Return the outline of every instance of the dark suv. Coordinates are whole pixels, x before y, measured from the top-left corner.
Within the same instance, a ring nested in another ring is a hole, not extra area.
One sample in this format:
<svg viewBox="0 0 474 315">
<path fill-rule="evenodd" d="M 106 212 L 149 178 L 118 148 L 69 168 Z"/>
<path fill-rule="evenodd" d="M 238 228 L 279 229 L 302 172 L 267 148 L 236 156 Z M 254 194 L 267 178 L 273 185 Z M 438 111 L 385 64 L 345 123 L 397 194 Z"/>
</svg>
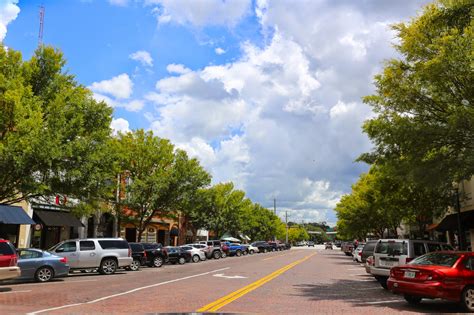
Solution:
<svg viewBox="0 0 474 315">
<path fill-rule="evenodd" d="M 221 241 L 217 240 L 210 240 L 206 241 L 201 241 L 198 243 L 203 244 L 204 244 L 212 248 L 211 249 L 207 254 L 208 255 L 207 259 L 211 258 L 218 259 L 222 257 L 225 257 L 226 254 L 222 248 L 222 246 Z"/>
<path fill-rule="evenodd" d="M 145 251 L 146 257 L 146 264 L 150 267 L 161 267 L 166 260 L 167 262 L 168 255 L 166 249 L 159 243 L 142 243 L 143 246 Z"/>
<path fill-rule="evenodd" d="M 361 255 L 361 260 L 364 265 L 366 261 L 369 256 L 373 256 L 375 247 L 378 241 L 379 240 L 371 240 L 367 241 L 362 250 Z"/>
<path fill-rule="evenodd" d="M 132 264 L 128 267 L 127 266 L 127 270 L 135 271 L 139 270 L 140 266 L 146 264 L 147 259 L 147 255 L 144 248 L 143 244 L 139 243 L 129 243 L 132 253 L 131 253 L 133 260 Z"/>
<path fill-rule="evenodd" d="M 259 248 L 259 252 L 261 253 L 265 253 L 273 250 L 273 247 L 268 243 L 264 241 L 258 241 L 251 244 L 252 246 L 257 247 Z"/>
<path fill-rule="evenodd" d="M 165 248 L 168 254 L 168 257 L 167 262 L 174 264 L 179 263 L 179 264 L 183 264 L 187 262 L 190 262 L 192 258 L 191 253 L 179 247 L 167 246 Z"/>
</svg>

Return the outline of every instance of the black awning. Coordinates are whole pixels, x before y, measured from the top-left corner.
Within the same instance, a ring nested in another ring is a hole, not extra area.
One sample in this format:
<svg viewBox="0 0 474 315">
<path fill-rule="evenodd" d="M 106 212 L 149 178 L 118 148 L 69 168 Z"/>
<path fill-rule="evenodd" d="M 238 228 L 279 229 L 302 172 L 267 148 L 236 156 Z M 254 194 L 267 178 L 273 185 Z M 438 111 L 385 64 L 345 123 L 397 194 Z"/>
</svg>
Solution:
<svg viewBox="0 0 474 315">
<path fill-rule="evenodd" d="M 458 226 L 458 214 L 457 213 L 448 215 L 437 225 L 435 229 L 441 231 L 457 230 Z M 465 229 L 473 229 L 474 227 L 474 211 L 466 211 L 460 213 L 461 219 L 461 224 L 464 230 Z"/>
<path fill-rule="evenodd" d="M 27 214 L 21 207 L 17 206 L 4 205 L 0 205 L 0 224 L 15 224 L 13 225 L 25 224 L 29 225 L 36 224 Z"/>
<path fill-rule="evenodd" d="M 81 227 L 85 226 L 78 219 L 68 212 L 58 211 L 36 210 L 34 210 L 34 215 L 39 218 L 40 221 L 46 226 L 64 226 Z"/>
</svg>

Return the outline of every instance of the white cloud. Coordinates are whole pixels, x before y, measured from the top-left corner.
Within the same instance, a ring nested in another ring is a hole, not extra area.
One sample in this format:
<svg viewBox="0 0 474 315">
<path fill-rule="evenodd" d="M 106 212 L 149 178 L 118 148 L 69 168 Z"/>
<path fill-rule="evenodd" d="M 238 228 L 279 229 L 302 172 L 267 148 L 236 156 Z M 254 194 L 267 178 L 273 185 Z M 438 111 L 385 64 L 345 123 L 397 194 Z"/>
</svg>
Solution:
<svg viewBox="0 0 474 315">
<path fill-rule="evenodd" d="M 17 17 L 20 11 L 17 0 L 4 0 L 0 1 L 0 41 L 1 43 L 4 39 L 7 33 L 7 28 L 8 24 L 15 20 Z"/>
<path fill-rule="evenodd" d="M 145 0 L 145 4 L 150 5 L 157 5 L 153 11 L 157 14 L 158 23 L 168 23 L 172 22 L 184 25 L 192 25 L 202 27 L 209 25 L 219 25 L 234 26 L 245 16 L 250 13 L 251 4 L 251 0 L 234 0 L 230 1 L 224 0 L 202 0 L 198 1 L 178 0 Z"/>
<path fill-rule="evenodd" d="M 126 99 L 130 97 L 132 93 L 133 87 L 133 83 L 128 75 L 124 73 L 114 77 L 111 79 L 93 83 L 88 87 L 94 92 L 107 94 L 119 99 Z"/>
<path fill-rule="evenodd" d="M 128 5 L 129 0 L 108 0 L 108 1 L 111 5 L 120 6 L 124 7 Z"/>
<path fill-rule="evenodd" d="M 114 134 L 116 134 L 119 132 L 125 133 L 130 131 L 129 127 L 129 123 L 126 119 L 122 118 L 117 118 L 119 119 L 113 119 L 111 123 L 111 127 L 113 131 Z"/>
<path fill-rule="evenodd" d="M 226 53 L 226 52 L 223 48 L 219 47 L 217 47 L 216 49 L 215 47 L 215 52 L 217 55 L 221 55 Z"/>
<path fill-rule="evenodd" d="M 138 61 L 144 66 L 152 67 L 153 65 L 153 59 L 150 54 L 149 52 L 141 50 L 142 51 L 137 51 L 131 54 L 130 55 L 129 57 L 133 60 Z"/>
<path fill-rule="evenodd" d="M 167 69 L 168 72 L 172 74 L 184 74 L 189 72 L 192 71 L 181 64 L 169 64 L 166 69 Z"/>
<path fill-rule="evenodd" d="M 93 93 L 93 96 L 96 101 L 102 101 L 106 103 L 110 106 L 114 108 L 124 108 L 128 111 L 133 112 L 138 112 L 142 110 L 145 105 L 145 104 L 144 100 L 142 100 L 120 101 L 99 93 Z"/>
</svg>

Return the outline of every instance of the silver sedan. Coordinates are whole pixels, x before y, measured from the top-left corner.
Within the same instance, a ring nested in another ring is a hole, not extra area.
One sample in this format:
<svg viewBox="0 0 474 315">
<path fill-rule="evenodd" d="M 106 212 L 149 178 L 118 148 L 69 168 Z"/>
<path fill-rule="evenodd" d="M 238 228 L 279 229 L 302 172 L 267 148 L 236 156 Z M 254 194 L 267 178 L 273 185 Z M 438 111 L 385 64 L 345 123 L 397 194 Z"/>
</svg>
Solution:
<svg viewBox="0 0 474 315">
<path fill-rule="evenodd" d="M 193 246 L 195 244 L 188 244 L 190 245 L 185 245 L 181 246 L 182 249 L 190 253 L 191 255 L 191 260 L 195 263 L 200 262 L 198 261 L 203 261 L 207 259 L 205 250 L 200 248 L 197 248 Z"/>
<path fill-rule="evenodd" d="M 60 277 L 67 276 L 70 268 L 66 258 L 54 255 L 46 251 L 31 248 L 29 249 L 18 249 L 18 257 L 19 255 L 18 265 L 21 271 L 21 275 L 18 279 L 33 279 L 39 282 L 46 282 L 56 277 Z"/>
</svg>

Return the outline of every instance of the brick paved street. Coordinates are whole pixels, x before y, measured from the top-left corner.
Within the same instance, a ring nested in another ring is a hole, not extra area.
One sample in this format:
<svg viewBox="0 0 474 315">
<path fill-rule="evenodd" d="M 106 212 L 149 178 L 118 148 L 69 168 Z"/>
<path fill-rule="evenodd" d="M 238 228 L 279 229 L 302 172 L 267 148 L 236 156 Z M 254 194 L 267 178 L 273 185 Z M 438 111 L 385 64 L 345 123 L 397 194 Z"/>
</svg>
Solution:
<svg viewBox="0 0 474 315">
<path fill-rule="evenodd" d="M 120 272 L 115 275 L 107 276 L 92 274 L 75 274 L 67 278 L 44 284 L 28 283 L 8 283 L 0 285 L 0 313 L 44 313 L 51 314 L 134 313 L 194 312 L 242 288 L 249 286 L 246 290 L 224 301 L 217 312 L 234 313 L 284 314 L 349 313 L 379 313 L 421 312 L 425 313 L 442 312 L 459 312 L 460 308 L 455 304 L 442 301 L 433 301 L 425 300 L 418 306 L 408 306 L 402 298 L 384 290 L 369 276 L 365 274 L 365 269 L 338 250 L 326 250 L 318 248 L 294 248 L 289 251 L 230 258 L 182 265 L 167 265 L 158 269 L 144 267 L 139 272 Z M 280 270 L 269 280 L 263 281 L 260 279 Z"/>
</svg>

